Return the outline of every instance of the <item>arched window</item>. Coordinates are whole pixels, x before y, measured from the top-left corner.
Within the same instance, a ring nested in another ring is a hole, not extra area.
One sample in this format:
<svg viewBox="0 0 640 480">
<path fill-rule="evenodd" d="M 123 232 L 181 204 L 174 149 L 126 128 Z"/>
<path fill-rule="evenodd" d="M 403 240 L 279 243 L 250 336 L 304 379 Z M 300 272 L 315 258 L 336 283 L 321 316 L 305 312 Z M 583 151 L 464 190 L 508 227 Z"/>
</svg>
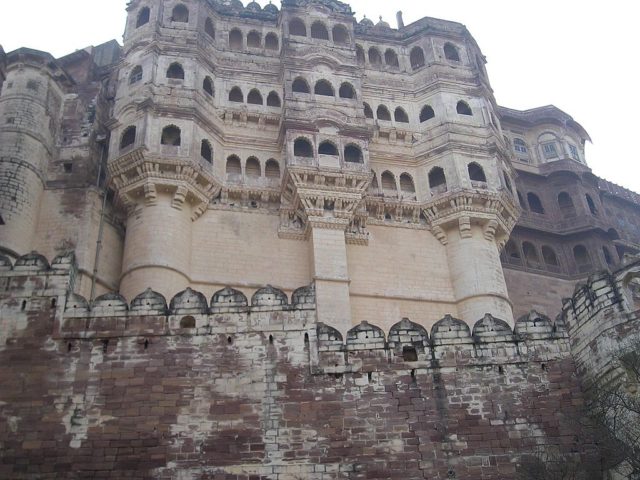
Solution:
<svg viewBox="0 0 640 480">
<path fill-rule="evenodd" d="M 429 186 L 432 194 L 436 194 L 443 193 L 447 191 L 447 186 L 446 177 L 444 171 L 441 167 L 435 167 L 430 170 L 428 176 L 429 182 Z"/>
<path fill-rule="evenodd" d="M 397 107 L 394 113 L 394 118 L 396 122 L 405 123 L 409 123 L 409 119 L 407 114 L 404 109 L 400 108 L 402 107 Z"/>
<path fill-rule="evenodd" d="M 131 72 L 129 78 L 129 84 L 132 85 L 141 81 L 143 74 L 143 70 L 141 66 L 136 66 Z"/>
<path fill-rule="evenodd" d="M 468 171 L 469 177 L 472 182 L 486 182 L 486 176 L 482 167 L 476 162 L 471 162 L 473 163 L 468 164 Z"/>
<path fill-rule="evenodd" d="M 415 193 L 415 188 L 413 180 L 411 176 L 407 173 L 403 173 L 400 177 L 400 188 L 402 192 L 406 194 L 407 193 L 411 194 Z"/>
<path fill-rule="evenodd" d="M 591 214 L 595 216 L 597 216 L 598 212 L 594 202 L 592 198 L 589 194 L 586 194 L 585 196 Z"/>
<path fill-rule="evenodd" d="M 338 156 L 339 154 L 337 147 L 331 142 L 329 141 L 325 141 L 319 144 L 318 153 L 322 155 L 327 155 Z"/>
<path fill-rule="evenodd" d="M 558 196 L 558 205 L 561 213 L 564 218 L 570 218 L 576 216 L 576 210 L 574 204 L 570 195 L 566 192 L 561 192 Z"/>
<path fill-rule="evenodd" d="M 308 83 L 303 78 L 299 77 L 293 81 L 292 88 L 293 92 L 302 93 L 310 93 L 310 91 Z"/>
<path fill-rule="evenodd" d="M 202 140 L 201 143 L 201 157 L 210 163 L 212 163 L 213 159 L 213 151 L 210 143 L 206 140 Z"/>
<path fill-rule="evenodd" d="M 173 125 L 169 125 L 163 129 L 161 137 L 161 145 L 177 146 L 181 146 L 181 130 L 177 126 Z"/>
<path fill-rule="evenodd" d="M 170 65 L 165 76 L 169 79 L 184 79 L 184 70 L 180 63 L 175 62 Z"/>
<path fill-rule="evenodd" d="M 215 39 L 215 30 L 213 22 L 211 18 L 207 18 L 205 22 L 205 32 L 210 38 Z"/>
<path fill-rule="evenodd" d="M 559 264 L 556 253 L 551 247 L 547 246 L 542 246 L 542 255 L 545 265 L 549 266 L 553 266 L 557 267 Z"/>
<path fill-rule="evenodd" d="M 245 175 L 249 178 L 259 178 L 261 175 L 261 168 L 259 160 L 255 157 L 248 157 L 245 167 Z"/>
<path fill-rule="evenodd" d="M 329 36 L 327 28 L 322 22 L 317 21 L 312 24 L 311 29 L 311 38 L 318 39 L 329 40 Z"/>
<path fill-rule="evenodd" d="M 378 181 L 377 182 L 377 177 L 374 171 L 371 171 L 372 176 L 372 180 L 370 185 L 368 189 L 368 191 L 374 194 L 378 194 L 379 190 Z"/>
<path fill-rule="evenodd" d="M 430 105 L 427 105 L 422 108 L 420 115 L 420 122 L 422 123 L 427 121 L 435 117 L 435 113 L 433 109 Z"/>
<path fill-rule="evenodd" d="M 182 4 L 177 4 L 174 8 L 172 12 L 172 16 L 171 20 L 174 22 L 189 23 L 189 11 L 186 6 Z"/>
<path fill-rule="evenodd" d="M 364 113 L 366 118 L 374 119 L 373 118 L 373 112 L 371 108 L 367 103 L 363 103 L 364 109 Z"/>
<path fill-rule="evenodd" d="M 354 88 L 351 84 L 347 82 L 343 82 L 340 87 L 339 92 L 339 94 L 340 98 L 355 99 L 356 97 L 355 89 Z"/>
<path fill-rule="evenodd" d="M 361 149 L 357 145 L 349 144 L 344 149 L 344 158 L 345 162 L 356 163 L 363 163 L 363 155 Z"/>
<path fill-rule="evenodd" d="M 260 34 L 256 31 L 251 31 L 247 36 L 247 43 L 248 47 L 255 48 L 260 48 L 262 45 L 262 38 Z"/>
<path fill-rule="evenodd" d="M 268 178 L 280 178 L 280 169 L 279 164 L 276 160 L 272 159 L 270 159 L 266 162 L 265 171 L 265 176 Z"/>
<path fill-rule="evenodd" d="M 128 126 L 124 131 L 121 137 L 120 146 L 120 151 L 134 144 L 136 139 L 136 132 L 137 130 L 135 126 Z"/>
<path fill-rule="evenodd" d="M 606 246 L 603 246 L 602 248 L 604 257 L 607 264 L 608 265 L 613 265 L 614 263 L 613 258 L 609 250 Z"/>
<path fill-rule="evenodd" d="M 268 96 L 267 99 L 267 106 L 274 107 L 281 107 L 281 101 L 279 96 L 277 92 L 273 91 L 271 91 Z"/>
<path fill-rule="evenodd" d="M 242 50 L 243 46 L 243 36 L 242 32 L 238 29 L 235 28 L 230 31 L 229 36 L 229 48 L 233 50 Z"/>
<path fill-rule="evenodd" d="M 591 271 L 593 267 L 591 261 L 589 254 L 586 248 L 582 245 L 576 245 L 573 249 L 574 259 L 579 273 L 585 273 Z"/>
<path fill-rule="evenodd" d="M 397 194 L 397 188 L 395 180 L 395 176 L 389 171 L 385 171 L 381 176 L 381 181 L 382 189 L 388 192 L 393 192 L 391 193 Z"/>
<path fill-rule="evenodd" d="M 528 242 L 523 242 L 522 247 L 523 253 L 528 266 L 534 268 L 539 268 L 540 263 L 537 251 L 535 247 L 532 243 Z"/>
<path fill-rule="evenodd" d="M 387 121 L 391 121 L 391 116 L 389 111 L 386 106 L 382 105 L 380 105 L 377 110 L 376 114 L 378 119 L 381 120 Z"/>
<path fill-rule="evenodd" d="M 252 104 L 263 105 L 263 98 L 260 92 L 256 89 L 252 89 L 249 93 L 247 97 L 247 102 L 248 104 Z"/>
<path fill-rule="evenodd" d="M 298 18 L 293 18 L 289 23 L 289 31 L 290 35 L 298 36 L 302 36 L 306 37 L 307 33 L 306 32 L 306 27 L 303 21 Z"/>
<path fill-rule="evenodd" d="M 265 40 L 265 45 L 266 49 L 271 50 L 277 51 L 279 48 L 279 40 L 278 36 L 274 33 L 271 32 L 266 35 Z"/>
<path fill-rule="evenodd" d="M 316 95 L 329 96 L 335 96 L 335 92 L 331 84 L 326 80 L 319 80 L 315 85 L 314 92 Z"/>
<path fill-rule="evenodd" d="M 391 49 L 387 49 L 385 52 L 385 61 L 386 65 L 396 68 L 399 68 L 399 64 L 398 57 L 395 51 Z"/>
<path fill-rule="evenodd" d="M 341 24 L 338 24 L 333 27 L 332 34 L 334 43 L 341 45 L 345 45 L 349 43 L 349 35 L 347 30 L 345 26 Z"/>
<path fill-rule="evenodd" d="M 136 23 L 136 28 L 138 28 L 148 23 L 150 19 L 150 10 L 148 7 L 144 7 L 139 11 Z"/>
<path fill-rule="evenodd" d="M 363 49 L 360 45 L 356 45 L 356 53 L 357 63 L 361 65 L 365 63 L 365 54 Z"/>
<path fill-rule="evenodd" d="M 529 207 L 529 210 L 535 213 L 544 214 L 545 211 L 541 202 L 538 196 L 534 193 L 527 193 L 527 199 Z"/>
<path fill-rule="evenodd" d="M 472 111 L 470 107 L 467 103 L 463 101 L 458 101 L 456 109 L 458 114 L 463 115 L 471 116 L 473 115 Z"/>
<path fill-rule="evenodd" d="M 229 95 L 229 101 L 231 102 L 242 103 L 244 102 L 244 98 L 242 90 L 239 87 L 235 86 L 230 90 Z"/>
<path fill-rule="evenodd" d="M 213 97 L 214 95 L 214 88 L 212 79 L 208 76 L 204 78 L 203 83 L 203 91 L 208 95 Z"/>
<path fill-rule="evenodd" d="M 410 55 L 410 61 L 412 69 L 415 70 L 424 66 L 425 64 L 425 59 L 424 52 L 421 47 L 416 46 L 411 50 Z"/>
<path fill-rule="evenodd" d="M 444 47 L 444 51 L 445 57 L 447 60 L 459 62 L 460 58 L 458 50 L 453 44 L 449 43 L 445 43 Z"/>
<path fill-rule="evenodd" d="M 297 138 L 294 143 L 294 156 L 310 158 L 314 156 L 312 144 L 305 138 Z"/>
<path fill-rule="evenodd" d="M 382 63 L 382 59 L 379 50 L 372 46 L 369 50 L 368 55 L 369 59 L 369 63 L 373 65 L 381 65 Z"/>
<path fill-rule="evenodd" d="M 240 179 L 242 174 L 241 162 L 239 157 L 235 155 L 232 155 L 227 158 L 226 165 L 226 174 L 228 180 L 233 179 Z"/>
<path fill-rule="evenodd" d="M 522 261 L 520 253 L 518 248 L 516 244 L 513 240 L 509 240 L 506 245 L 504 252 L 507 262 L 511 264 L 522 265 Z"/>
<path fill-rule="evenodd" d="M 516 154 L 520 157 L 528 157 L 528 149 L 526 144 L 523 139 L 518 138 L 514 138 L 513 143 L 513 147 Z"/>
</svg>

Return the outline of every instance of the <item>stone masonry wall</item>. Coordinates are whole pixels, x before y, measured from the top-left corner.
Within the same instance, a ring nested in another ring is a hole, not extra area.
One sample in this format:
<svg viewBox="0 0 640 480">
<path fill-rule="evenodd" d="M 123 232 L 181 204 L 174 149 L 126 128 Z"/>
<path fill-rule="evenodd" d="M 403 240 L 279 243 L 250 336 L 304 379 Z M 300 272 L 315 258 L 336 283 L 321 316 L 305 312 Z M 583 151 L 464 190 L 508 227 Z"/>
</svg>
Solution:
<svg viewBox="0 0 640 480">
<path fill-rule="evenodd" d="M 162 296 L 148 290 L 128 304 L 117 294 L 102 295 L 90 305 L 73 291 L 74 271 L 72 256 L 59 257 L 50 265 L 38 254 L 18 258 L 14 266 L 3 258 L 0 276 L 0 478 L 102 478 L 205 479 L 513 479 L 522 456 L 543 450 L 572 456 L 586 464 L 594 453 L 588 433 L 578 430 L 582 401 L 564 327 L 534 312 L 520 319 L 513 332 L 506 323 L 488 315 L 471 330 L 465 323 L 447 316 L 428 331 L 405 318 L 386 332 L 365 322 L 351 329 L 344 340 L 336 330 L 315 322 L 314 287 L 298 288 L 290 298 L 270 286 L 256 291 L 249 302 L 241 292 L 224 288 L 209 300 L 189 288 L 167 303 Z"/>
</svg>

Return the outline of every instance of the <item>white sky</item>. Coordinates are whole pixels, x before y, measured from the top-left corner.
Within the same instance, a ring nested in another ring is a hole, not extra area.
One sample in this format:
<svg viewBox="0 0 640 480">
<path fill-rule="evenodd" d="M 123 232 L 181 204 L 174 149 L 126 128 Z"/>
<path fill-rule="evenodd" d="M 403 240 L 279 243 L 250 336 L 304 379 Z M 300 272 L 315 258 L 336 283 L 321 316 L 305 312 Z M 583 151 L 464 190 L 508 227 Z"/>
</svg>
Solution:
<svg viewBox="0 0 640 480">
<path fill-rule="evenodd" d="M 595 1 L 557 0 L 518 1 L 514 0 L 394 0 L 350 0 L 358 21 L 365 15 L 376 22 L 380 15 L 395 28 L 395 14 L 398 9 L 403 11 L 406 25 L 426 15 L 464 23 L 487 56 L 489 76 L 499 104 L 518 109 L 554 104 L 565 111 L 586 128 L 595 143 L 587 145 L 587 161 L 595 174 L 640 193 L 640 160 L 631 139 L 640 133 L 634 126 L 640 110 L 637 75 L 637 49 L 640 45 L 636 33 L 640 4 L 632 0 Z M 126 0 L 34 0 L 8 1 L 4 0 L 0 17 L 0 43 L 8 51 L 24 46 L 51 52 L 56 57 L 115 38 L 121 43 L 124 26 Z M 263 7 L 269 0 L 258 0 Z"/>
</svg>

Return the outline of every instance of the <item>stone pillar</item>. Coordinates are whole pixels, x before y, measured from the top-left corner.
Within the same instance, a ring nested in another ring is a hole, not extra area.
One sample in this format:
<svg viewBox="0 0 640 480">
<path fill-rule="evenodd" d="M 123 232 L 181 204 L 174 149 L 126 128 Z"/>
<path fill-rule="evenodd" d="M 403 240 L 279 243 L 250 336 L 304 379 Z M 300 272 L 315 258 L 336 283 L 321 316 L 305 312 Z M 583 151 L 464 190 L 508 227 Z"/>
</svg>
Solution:
<svg viewBox="0 0 640 480">
<path fill-rule="evenodd" d="M 352 327 L 348 269 L 344 227 L 348 221 L 343 225 L 325 225 L 311 222 L 311 242 L 314 278 L 316 287 L 316 300 L 318 321 L 336 328 L 344 335 Z M 340 226 L 344 228 L 335 228 Z"/>
<path fill-rule="evenodd" d="M 130 209 L 127 221 L 120 292 L 129 301 L 149 287 L 169 298 L 189 286 L 191 254 L 192 211 L 189 205 L 180 205 L 175 203 L 174 196 L 167 193 L 161 193 L 150 203 L 142 204 Z"/>
</svg>

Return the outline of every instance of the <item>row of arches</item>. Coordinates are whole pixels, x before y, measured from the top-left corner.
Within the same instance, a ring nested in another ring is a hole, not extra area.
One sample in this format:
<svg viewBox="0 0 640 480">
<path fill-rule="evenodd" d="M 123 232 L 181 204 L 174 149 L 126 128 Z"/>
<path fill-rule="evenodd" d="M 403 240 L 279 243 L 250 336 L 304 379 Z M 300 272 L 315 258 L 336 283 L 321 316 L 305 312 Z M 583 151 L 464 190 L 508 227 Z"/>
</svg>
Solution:
<svg viewBox="0 0 640 480">
<path fill-rule="evenodd" d="M 177 147 L 181 146 L 182 142 L 181 133 L 181 129 L 175 125 L 169 125 L 164 127 L 161 134 L 161 145 Z M 128 126 L 123 132 L 120 138 L 119 147 L 120 151 L 123 151 L 135 145 L 137 138 L 137 126 Z M 213 149 L 210 142 L 204 138 L 201 142 L 200 155 L 203 159 L 210 163 L 213 163 Z"/>
<path fill-rule="evenodd" d="M 387 170 L 383 172 L 379 176 L 380 181 L 378 183 L 378 176 L 374 171 L 374 177 L 371 184 L 370 189 L 375 192 L 381 190 L 384 195 L 391 196 L 411 197 L 415 200 L 415 186 L 413 178 L 410 174 L 405 172 L 396 177 L 395 174 Z"/>
<path fill-rule="evenodd" d="M 311 142 L 306 137 L 299 137 L 294 142 L 294 157 L 311 158 L 315 157 L 314 148 Z M 343 150 L 343 158 L 345 162 L 354 163 L 364 163 L 364 158 L 361 148 L 355 144 L 347 144 Z M 326 139 L 319 144 L 317 153 L 320 155 L 327 155 L 339 157 L 340 153 L 336 144 Z"/>
<path fill-rule="evenodd" d="M 348 45 L 350 40 L 349 32 L 345 26 L 341 24 L 336 24 L 331 30 L 331 39 L 329 29 L 326 24 L 318 20 L 313 22 L 308 30 L 306 23 L 300 18 L 296 17 L 296 18 L 291 19 L 288 25 L 289 35 L 293 36 L 306 37 L 308 36 L 307 32 L 309 31 L 311 38 L 321 40 L 333 40 L 333 42 L 339 45 Z"/>
<path fill-rule="evenodd" d="M 370 105 L 366 101 L 363 105 L 365 117 L 371 119 L 375 119 L 385 121 L 392 121 L 392 116 L 388 107 L 382 104 L 377 107 L 375 115 Z M 435 117 L 435 111 L 430 105 L 426 105 L 421 108 L 418 122 L 423 123 Z M 393 116 L 393 120 L 397 123 L 410 123 L 409 117 L 406 111 L 401 107 L 396 107 Z M 472 116 L 473 113 L 469 105 L 464 101 L 460 100 L 455 107 L 458 114 L 463 115 Z"/>
<path fill-rule="evenodd" d="M 335 97 L 336 93 L 332 83 L 325 79 L 321 79 L 316 82 L 313 90 L 315 95 Z M 296 77 L 292 83 L 292 91 L 296 93 L 309 94 L 311 93 L 310 84 L 302 77 Z M 352 99 L 356 99 L 357 97 L 355 89 L 351 83 L 347 82 L 342 82 L 338 90 L 339 98 Z"/>
<path fill-rule="evenodd" d="M 561 215 L 564 218 L 572 218 L 578 215 L 573 199 L 569 193 L 563 191 L 558 194 L 557 199 L 557 205 Z M 518 197 L 520 206 L 534 213 L 541 214 L 545 214 L 546 211 L 540 198 L 535 192 L 527 192 L 526 202 L 521 194 L 518 191 Z M 585 200 L 592 216 L 598 216 L 598 210 L 593 199 L 589 194 L 585 194 Z"/>
<path fill-rule="evenodd" d="M 513 239 L 506 243 L 503 257 L 508 264 L 525 266 L 529 268 L 547 270 L 555 272 L 560 272 L 562 267 L 555 249 L 549 245 L 544 244 L 540 247 L 529 241 L 524 241 L 519 245 Z M 594 253 L 590 253 L 587 247 L 582 244 L 572 246 L 571 251 L 577 272 L 580 273 L 590 273 L 595 267 L 593 260 Z M 615 259 L 608 247 L 603 245 L 602 248 L 602 254 L 607 265 L 611 266 L 615 264 Z"/>
<path fill-rule="evenodd" d="M 397 52 L 391 48 L 387 48 L 383 54 L 381 50 L 374 46 L 370 47 L 366 53 L 364 49 L 361 45 L 356 45 L 356 56 L 359 64 L 363 64 L 367 63 L 373 66 L 386 66 L 397 70 L 400 66 L 399 58 Z M 420 46 L 416 46 L 411 49 L 409 56 L 409 61 L 412 69 L 415 70 L 422 68 L 426 64 L 424 51 Z M 447 41 L 443 47 L 443 53 L 446 60 L 453 62 L 460 62 L 460 55 L 458 47 Z"/>
<path fill-rule="evenodd" d="M 248 157 L 244 163 L 244 168 L 241 160 L 239 156 L 234 154 L 227 157 L 225 168 L 226 177 L 228 181 L 241 181 L 244 171 L 244 177 L 250 179 L 256 179 L 262 177 L 276 179 L 280 179 L 280 166 L 277 160 L 273 159 L 268 159 L 264 165 L 264 173 L 262 169 L 262 164 L 258 158 L 254 156 Z"/>
<path fill-rule="evenodd" d="M 262 105 L 265 104 L 263 96 L 259 90 L 254 88 L 249 91 L 246 98 L 246 104 Z M 229 92 L 228 98 L 229 102 L 236 103 L 244 103 L 245 101 L 244 93 L 240 87 L 234 86 Z M 272 90 L 267 96 L 266 101 L 266 105 L 270 107 L 281 107 L 281 100 L 279 94 Z"/>
</svg>

